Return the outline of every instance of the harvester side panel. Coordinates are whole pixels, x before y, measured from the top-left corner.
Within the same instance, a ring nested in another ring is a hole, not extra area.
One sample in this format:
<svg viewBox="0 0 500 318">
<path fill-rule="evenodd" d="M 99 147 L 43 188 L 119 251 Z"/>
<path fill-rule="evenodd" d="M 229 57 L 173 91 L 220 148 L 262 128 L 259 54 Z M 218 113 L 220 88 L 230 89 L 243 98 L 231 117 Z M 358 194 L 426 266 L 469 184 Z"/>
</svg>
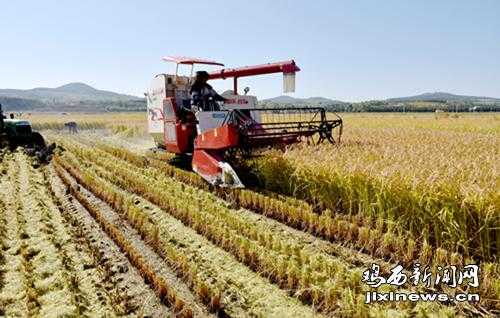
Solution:
<svg viewBox="0 0 500 318">
<path fill-rule="evenodd" d="M 164 108 L 163 103 L 166 97 L 166 91 L 164 75 L 160 73 L 160 75 L 155 76 L 150 87 L 148 91 L 145 95 L 147 99 L 147 107 L 148 131 L 151 136 L 154 140 L 156 145 L 163 147 L 164 145 Z"/>
<path fill-rule="evenodd" d="M 205 132 L 197 136 L 195 140 L 195 150 L 200 149 L 205 149 L 224 150 L 230 148 L 239 146 L 239 134 L 238 130 L 235 126 L 231 125 L 223 125 L 223 126 L 212 129 Z"/>
<path fill-rule="evenodd" d="M 174 111 L 177 105 L 182 105 L 189 100 L 188 91 L 190 77 L 182 76 L 178 76 L 163 74 L 155 75 L 149 90 L 146 94 L 148 115 L 148 131 L 158 146 L 163 148 L 167 148 L 165 141 L 165 121 L 174 122 L 181 120 Z M 172 125 L 167 125 L 170 131 L 169 138 L 179 132 L 182 127 L 175 129 L 175 134 L 171 133 Z M 173 148 L 186 149 L 190 148 L 181 146 Z M 172 149 L 172 145 L 168 146 Z M 173 109 L 171 106 L 173 102 Z M 171 116 L 172 114 L 175 118 Z"/>
<path fill-rule="evenodd" d="M 178 154 L 183 154 L 192 151 L 192 147 L 194 132 L 196 127 L 193 121 L 183 121 L 179 113 L 179 111 L 174 98 L 169 97 L 165 99 L 164 104 L 164 146 L 169 151 Z"/>
</svg>

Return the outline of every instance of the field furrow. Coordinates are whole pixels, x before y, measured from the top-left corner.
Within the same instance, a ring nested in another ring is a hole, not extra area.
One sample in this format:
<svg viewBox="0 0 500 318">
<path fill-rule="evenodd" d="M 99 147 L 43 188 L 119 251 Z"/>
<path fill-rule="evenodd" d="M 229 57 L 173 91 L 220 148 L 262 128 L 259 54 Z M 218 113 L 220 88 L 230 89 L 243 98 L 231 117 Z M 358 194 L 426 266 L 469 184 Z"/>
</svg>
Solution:
<svg viewBox="0 0 500 318">
<path fill-rule="evenodd" d="M 411 267 L 417 259 L 420 264 L 429 264 L 434 268 L 445 265 L 458 265 L 475 263 L 470 257 L 464 258 L 461 254 L 434 247 L 422 238 L 411 239 L 411 233 L 392 232 L 391 222 L 385 223 L 382 218 L 371 220 L 359 214 L 350 215 L 334 213 L 328 210 L 321 212 L 314 209 L 308 204 L 303 201 L 267 191 L 263 193 L 245 189 L 238 189 L 230 190 L 210 187 L 198 176 L 193 173 L 179 169 L 159 160 L 159 158 L 165 159 L 162 153 L 149 154 L 148 158 L 135 154 L 123 148 L 118 148 L 102 143 L 93 143 L 94 146 L 116 157 L 124 160 L 139 168 L 150 168 L 143 173 L 158 169 L 160 173 L 149 173 L 156 179 L 160 179 L 166 175 L 188 184 L 204 190 L 208 190 L 229 202 L 233 205 L 243 207 L 272 218 L 299 230 L 306 231 L 317 237 L 322 237 L 331 242 L 342 242 L 342 245 L 328 244 L 328 250 L 335 250 L 338 255 L 354 264 L 365 265 L 375 262 L 384 267 L 395 267 L 390 261 Z M 479 287 L 483 296 L 482 301 L 486 306 L 497 309 L 500 304 L 497 300 L 500 294 L 500 264 L 493 262 L 483 262 L 481 266 L 486 281 Z M 385 263 L 381 260 L 372 257 L 381 257 L 390 263 Z M 417 245 L 417 241 L 424 242 Z M 294 237 L 300 237 L 299 233 Z"/>
<path fill-rule="evenodd" d="M 500 313 L 500 287 L 498 190 L 498 119 L 494 116 L 458 116 L 446 119 L 413 115 L 346 115 L 346 135 L 342 143 L 334 146 L 301 144 L 287 146 L 284 150 L 262 149 L 250 156 L 230 150 L 223 156 L 247 187 L 235 189 L 212 186 L 190 169 L 190 154 L 178 156 L 154 147 L 156 142 L 147 135 L 143 113 L 59 116 L 29 114 L 47 142 L 57 144 L 51 162 L 39 165 L 21 148 L 0 150 L 0 317 L 370 317 L 497 317 Z M 82 131 L 69 134 L 63 130 L 70 116 Z M 462 271 L 467 264 L 478 264 L 478 273 Z M 372 286 L 380 278 L 381 286 Z M 470 283 L 477 277 L 478 285 Z"/>
<path fill-rule="evenodd" d="M 97 184 L 106 180 L 119 189 L 128 189 L 158 205 L 209 239 L 217 245 L 229 251 L 239 260 L 254 270 L 262 274 L 303 301 L 323 310 L 336 312 L 341 314 L 366 311 L 360 296 L 364 288 L 361 283 L 361 269 L 348 262 L 326 252 L 324 248 L 329 242 L 311 243 L 315 238 L 306 233 L 293 237 L 298 232 L 281 224 L 246 210 L 233 209 L 225 202 L 208 193 L 163 176 L 151 175 L 151 171 L 128 165 L 126 162 L 117 162 L 118 158 L 108 158 L 102 152 L 97 155 L 84 147 L 72 148 L 73 155 L 65 154 L 65 165 L 70 169 L 87 170 L 88 183 Z M 162 217 L 148 215 L 154 222 L 161 222 Z M 168 200 L 161 200 L 161 193 L 169 193 Z M 403 306 L 398 309 L 412 311 L 411 306 Z M 266 249 L 266 257 L 258 254 L 263 252 L 262 248 Z M 350 290 L 352 294 L 345 294 L 346 290 Z M 183 199 L 182 204 L 174 203 Z M 105 186 L 97 186 L 96 191 Z M 450 310 L 443 307 L 444 312 Z M 211 226 L 206 226 L 207 220 Z M 91 160 L 98 157 L 100 160 Z"/>
<path fill-rule="evenodd" d="M 120 149 L 102 144 L 92 145 L 109 153 L 119 159 L 124 160 L 136 167 L 135 169 L 150 168 L 141 172 L 157 180 L 165 179 L 169 176 L 177 180 L 200 189 L 214 192 L 219 197 L 227 201 L 236 213 L 240 213 L 243 221 L 262 223 L 256 226 L 272 227 L 275 231 L 289 232 L 287 239 L 302 241 L 309 245 L 317 245 L 320 250 L 324 250 L 327 254 L 339 256 L 356 265 L 370 265 L 376 261 L 387 267 L 391 265 L 378 258 L 374 258 L 368 253 L 361 253 L 357 250 L 365 251 L 367 245 L 377 246 L 372 233 L 367 231 L 367 237 L 361 242 L 354 240 L 349 232 L 350 228 L 357 226 L 358 222 L 353 221 L 349 222 L 345 220 L 337 221 L 325 221 L 326 217 L 330 218 L 335 216 L 324 216 L 325 223 L 335 223 L 339 229 L 329 235 L 336 241 L 341 241 L 342 245 L 334 242 L 327 242 L 317 238 L 324 236 L 314 230 L 313 222 L 317 221 L 318 216 L 307 203 L 287 197 L 277 195 L 273 197 L 245 189 L 227 190 L 214 188 L 210 189 L 204 181 L 194 174 L 171 166 L 166 163 L 136 155 L 124 149 Z M 345 241 L 346 236 L 359 244 L 351 246 Z M 274 222 L 270 219 L 274 219 L 280 222 Z M 103 152 L 99 155 L 106 156 Z M 381 244 L 378 248 L 385 246 Z M 359 231 L 363 231 L 362 226 Z M 257 213 L 248 212 L 249 210 Z M 239 207 L 245 209 L 237 209 Z"/>
<path fill-rule="evenodd" d="M 88 187 L 122 214 L 126 215 L 129 221 L 141 234 L 146 241 L 162 256 L 166 263 L 176 269 L 179 276 L 187 282 L 205 304 L 220 315 L 243 316 L 247 313 L 265 316 L 275 316 L 284 311 L 294 313 L 299 316 L 314 316 L 313 312 L 297 303 L 290 298 L 283 292 L 268 284 L 246 268 L 233 260 L 226 252 L 216 248 L 206 240 L 184 226 L 175 219 L 163 217 L 154 222 L 146 219 L 138 208 L 132 196 L 127 196 L 117 189 L 112 189 L 105 186 L 97 180 L 90 182 L 85 182 L 85 175 L 78 171 L 77 167 L 71 167 L 61 162 L 66 169 L 82 184 Z M 103 211 L 101 204 L 94 212 Z M 97 202 L 95 196 L 91 202 Z M 84 197 L 79 200 L 86 201 Z"/>
<path fill-rule="evenodd" d="M 209 190 L 220 197 L 238 206 L 260 213 L 301 231 L 306 231 L 318 237 L 339 243 L 339 252 L 343 246 L 360 251 L 370 256 L 394 262 L 411 265 L 417 258 L 421 264 L 462 264 L 464 260 L 460 254 L 452 253 L 440 248 L 435 249 L 424 240 L 420 244 L 406 232 L 397 231 L 385 222 L 375 222 L 358 214 L 350 215 L 334 213 L 330 210 L 318 211 L 306 202 L 282 195 L 266 191 L 255 191 L 247 189 L 238 189 L 232 190 L 210 187 L 196 174 L 179 169 L 159 160 L 161 156 L 150 154 L 147 159 L 130 151 L 103 144 L 95 144 L 96 147 L 125 160 L 139 167 L 153 167 L 165 174 L 185 183 L 205 190 Z"/>
<path fill-rule="evenodd" d="M 103 271 L 107 277 L 103 283 L 107 283 L 110 287 L 114 286 L 124 294 L 115 296 L 133 298 L 129 302 L 135 312 L 143 315 L 164 316 L 169 312 L 160 303 L 153 291 L 157 291 L 160 297 L 166 296 L 160 292 L 160 285 L 154 283 L 158 280 L 162 279 L 175 286 L 177 290 L 184 293 L 184 297 L 188 300 L 192 298 L 178 282 L 171 280 L 171 274 L 161 261 L 159 262 L 156 256 L 136 238 L 136 233 L 126 232 L 129 239 L 126 244 L 135 244 L 135 248 L 143 251 L 144 259 L 138 260 L 130 259 L 131 256 L 138 256 L 139 252 L 133 255 L 123 248 L 123 244 L 118 244 L 107 233 L 106 228 L 101 228 L 101 224 L 93 217 L 93 213 L 80 204 L 78 200 L 56 174 L 52 167 L 47 175 L 50 181 L 50 187 L 60 206 L 66 213 L 67 221 L 73 225 L 78 231 L 77 236 L 81 238 L 96 257 L 99 265 L 103 267 Z M 181 313 L 183 303 L 180 298 L 177 303 L 173 301 L 172 306 L 177 308 L 179 316 L 189 316 L 193 308 L 195 316 L 203 316 L 207 314 L 195 304 L 184 308 L 185 312 Z M 147 260 L 148 264 L 154 264 L 155 268 L 148 268 L 151 272 L 143 272 L 144 267 L 131 265 L 142 264 Z M 169 303 L 169 298 L 164 300 Z"/>
<path fill-rule="evenodd" d="M 125 180 L 129 186 L 139 194 L 144 196 L 168 211 L 201 234 L 206 236 L 216 244 L 228 249 L 235 257 L 255 270 L 264 274 L 284 288 L 292 290 L 299 299 L 316 304 L 326 305 L 325 299 L 319 299 L 331 293 L 331 297 L 338 295 L 333 287 L 337 279 L 346 283 L 353 281 L 360 280 L 361 274 L 360 270 L 354 271 L 341 261 L 320 255 L 307 253 L 301 246 L 292 242 L 286 242 L 286 238 L 279 234 L 267 232 L 263 229 L 257 229 L 255 224 L 243 222 L 238 215 L 228 208 L 227 204 L 208 194 L 178 183 L 172 179 L 161 182 L 156 182 L 151 178 L 144 178 L 145 174 L 133 172 L 126 166 L 121 165 L 117 166 L 107 165 L 106 170 L 112 173 L 105 176 L 101 170 L 101 175 L 121 186 L 120 180 Z M 160 199 L 159 192 L 171 194 L 168 202 Z M 182 198 L 188 200 L 182 207 L 169 201 L 178 201 Z M 146 183 L 153 189 L 148 192 L 144 191 Z M 327 288 L 327 293 L 320 292 L 321 288 Z M 131 183 L 133 178 L 136 182 L 135 186 Z M 113 180 L 113 176 L 120 177 Z M 105 164 L 105 160 L 100 163 Z"/>
<path fill-rule="evenodd" d="M 70 239 L 74 240 L 79 247 L 79 255 L 75 255 L 74 269 L 75 273 L 85 273 L 79 280 L 82 285 L 81 289 L 91 308 L 98 303 L 109 303 L 113 307 L 111 312 L 121 315 L 165 316 L 171 312 L 159 300 L 153 291 L 143 280 L 140 274 L 130 263 L 115 244 L 102 232 L 85 209 L 79 205 L 70 194 L 66 194 L 63 185 L 55 176 L 52 168 L 49 168 L 46 177 L 47 186 L 56 202 L 58 209 L 62 211 L 63 220 L 68 229 Z M 107 312 L 95 313 L 101 315 Z"/>
<path fill-rule="evenodd" d="M 3 315 L 14 317 L 24 317 L 28 316 L 27 290 L 26 285 L 27 274 L 21 251 L 22 244 L 21 239 L 21 232 L 18 217 L 18 210 L 21 209 L 19 200 L 17 202 L 18 186 L 18 162 L 14 160 L 13 156 L 9 154 L 8 157 L 9 162 L 4 164 L 4 168 L 8 170 L 6 178 L 2 178 L 2 186 L 0 189 L 0 199 L 4 204 L 4 208 L 2 218 L 6 229 L 3 244 L 2 257 L 4 261 L 2 265 L 3 281 L 0 293 L 0 307 Z"/>
<path fill-rule="evenodd" d="M 41 171 L 33 169 L 28 159 L 22 152 L 12 153 L 7 169 L 7 176 L 1 176 L 0 205 L 2 225 L 5 221 L 5 236 L 2 240 L 2 257 L 6 261 L 2 264 L 1 272 L 5 274 L 0 293 L 0 312 L 9 317 L 66 317 L 89 316 L 93 317 L 136 316 L 165 317 L 170 311 L 161 304 L 150 287 L 145 284 L 139 274 L 129 269 L 118 256 L 106 251 L 108 242 L 94 240 L 94 247 L 81 234 L 83 229 L 68 219 L 68 211 L 58 206 L 49 189 L 47 180 Z"/>
</svg>

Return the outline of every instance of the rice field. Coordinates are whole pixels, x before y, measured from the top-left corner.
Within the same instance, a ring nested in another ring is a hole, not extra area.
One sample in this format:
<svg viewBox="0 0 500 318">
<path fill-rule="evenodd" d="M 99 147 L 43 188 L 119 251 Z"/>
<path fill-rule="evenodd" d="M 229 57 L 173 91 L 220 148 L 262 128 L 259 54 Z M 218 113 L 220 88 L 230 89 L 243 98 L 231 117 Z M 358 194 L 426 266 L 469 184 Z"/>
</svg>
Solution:
<svg viewBox="0 0 500 318">
<path fill-rule="evenodd" d="M 31 121 L 34 130 L 47 130 L 62 131 L 67 128 L 63 124 L 73 121 L 77 123 L 79 130 L 108 130 L 115 134 L 125 137 L 143 136 L 144 138 L 147 134 L 146 127 L 146 117 L 144 113 L 135 113 L 105 113 L 99 114 L 87 113 L 68 113 L 63 115 L 59 114 L 53 114 L 33 113 L 23 114 L 23 118 Z"/>
<path fill-rule="evenodd" d="M 0 168 L 0 315 L 11 317 L 108 317 L 112 316 L 149 317 L 459 317 L 496 316 L 500 314 L 500 177 L 500 117 L 496 115 L 463 115 L 438 118 L 433 115 L 346 114 L 342 145 L 297 145 L 283 152 L 270 151 L 240 163 L 241 174 L 255 181 L 246 189 L 223 189 L 210 187 L 197 175 L 169 164 L 167 155 L 146 151 L 153 145 L 145 133 L 145 118 L 142 114 L 67 115 L 79 125 L 80 133 L 71 135 L 64 130 L 64 122 L 71 120 L 53 115 L 33 115 L 29 119 L 47 138 L 61 146 L 50 165 L 35 169 L 22 151 L 3 153 Z M 401 287 L 385 284 L 379 287 L 380 292 L 448 293 L 479 293 L 480 302 L 379 302 L 367 304 L 364 295 L 374 289 L 363 282 L 364 272 L 375 263 L 386 274 L 398 264 L 409 270 L 415 262 L 436 270 L 439 266 L 480 264 L 480 281 L 477 287 L 424 286 L 407 284 Z"/>
<path fill-rule="evenodd" d="M 382 223 L 392 231 L 399 233 L 408 232 L 420 241 L 426 241 L 431 245 L 477 259 L 494 260 L 500 258 L 500 231 L 499 227 L 500 195 L 500 136 L 496 131 L 500 125 L 500 121 L 493 118 L 480 118 L 466 126 L 459 121 L 456 128 L 447 121 L 440 125 L 441 120 L 433 120 L 429 123 L 418 123 L 417 119 L 399 118 L 372 118 L 368 120 L 361 119 L 349 128 L 343 142 L 339 147 L 325 144 L 318 147 L 298 146 L 288 150 L 285 154 L 277 153 L 255 159 L 250 165 L 265 188 L 298 197 L 319 206 L 321 210 L 329 209 L 334 212 L 367 219 L 368 223 Z M 403 129 L 397 122 L 406 122 L 407 128 Z M 416 121 L 413 128 L 408 121 Z"/>
</svg>

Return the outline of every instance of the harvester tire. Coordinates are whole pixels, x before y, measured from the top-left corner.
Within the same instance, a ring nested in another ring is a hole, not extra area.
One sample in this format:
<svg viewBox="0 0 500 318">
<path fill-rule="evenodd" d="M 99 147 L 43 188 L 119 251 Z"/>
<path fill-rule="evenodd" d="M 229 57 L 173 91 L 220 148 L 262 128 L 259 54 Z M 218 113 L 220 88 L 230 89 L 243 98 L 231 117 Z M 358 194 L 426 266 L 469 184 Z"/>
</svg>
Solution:
<svg viewBox="0 0 500 318">
<path fill-rule="evenodd" d="M 42 149 L 46 148 L 46 144 L 44 139 L 42 135 L 41 134 L 37 132 L 33 132 L 32 135 L 32 143 L 34 147 L 38 149 Z"/>
</svg>

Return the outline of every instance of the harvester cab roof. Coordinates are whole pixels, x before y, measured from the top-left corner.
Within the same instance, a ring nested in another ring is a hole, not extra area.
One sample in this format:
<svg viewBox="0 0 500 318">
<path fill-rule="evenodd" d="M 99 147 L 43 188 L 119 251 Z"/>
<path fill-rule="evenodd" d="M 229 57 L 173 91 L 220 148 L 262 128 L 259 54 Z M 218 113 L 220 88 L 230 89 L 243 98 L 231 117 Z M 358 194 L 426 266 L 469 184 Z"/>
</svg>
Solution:
<svg viewBox="0 0 500 318">
<path fill-rule="evenodd" d="M 148 130 L 158 147 L 172 153 L 191 158 L 192 169 L 213 185 L 232 187 L 243 187 L 241 180 L 226 159 L 226 154 L 231 150 L 238 150 L 242 153 L 249 154 L 255 149 L 266 147 L 278 147 L 299 142 L 304 139 L 315 139 L 316 143 L 327 140 L 333 143 L 340 142 L 342 119 L 335 114 L 333 119 L 328 119 L 325 109 L 320 107 L 302 107 L 258 108 L 257 98 L 246 94 L 249 90 L 245 89 L 245 95 L 238 94 L 238 79 L 242 77 L 276 73 L 283 73 L 283 92 L 291 92 L 295 90 L 295 75 L 300 69 L 293 60 L 235 68 L 222 68 L 208 73 L 209 80 L 222 79 L 233 79 L 233 89 L 223 94 L 225 102 L 212 111 L 199 111 L 191 108 L 189 90 L 193 82 L 193 69 L 195 64 L 225 66 L 220 62 L 204 59 L 174 56 L 166 56 L 163 60 L 176 63 L 176 74 L 160 74 L 155 76 L 147 94 Z M 191 76 L 177 75 L 180 64 L 191 65 Z M 333 138 L 333 129 L 339 128 L 338 139 Z"/>
</svg>

